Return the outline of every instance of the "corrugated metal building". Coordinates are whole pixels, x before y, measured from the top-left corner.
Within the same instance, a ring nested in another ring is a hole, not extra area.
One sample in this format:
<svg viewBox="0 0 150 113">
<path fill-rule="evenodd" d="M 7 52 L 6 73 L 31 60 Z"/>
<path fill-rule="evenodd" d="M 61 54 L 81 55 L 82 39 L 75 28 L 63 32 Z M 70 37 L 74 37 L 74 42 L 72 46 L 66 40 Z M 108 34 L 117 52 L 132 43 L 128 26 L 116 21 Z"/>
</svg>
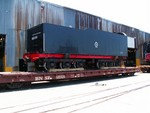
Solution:
<svg viewBox="0 0 150 113">
<path fill-rule="evenodd" d="M 137 51 L 136 56 L 137 60 L 137 64 L 139 64 L 139 59 L 143 59 L 142 58 L 141 50 L 143 42 L 148 41 L 149 41 L 150 35 L 150 34 L 144 32 L 134 28 L 120 24 L 109 21 L 100 17 L 99 17 L 82 12 L 64 7 L 63 7 L 45 2 L 42 2 L 38 0 L 0 0 L 0 16 L 1 14 L 0 23 L 0 36 L 4 36 L 6 44 L 5 45 L 5 54 L 3 58 L 3 61 L 5 66 L 4 70 L 7 71 L 13 71 L 18 70 L 19 60 L 23 55 L 25 51 L 25 44 L 26 30 L 31 27 L 32 27 L 41 23 L 50 23 L 65 26 L 70 26 L 74 28 L 85 29 L 90 28 L 107 31 L 112 32 L 123 32 L 127 34 L 128 36 L 132 37 L 136 37 L 136 42 Z"/>
</svg>

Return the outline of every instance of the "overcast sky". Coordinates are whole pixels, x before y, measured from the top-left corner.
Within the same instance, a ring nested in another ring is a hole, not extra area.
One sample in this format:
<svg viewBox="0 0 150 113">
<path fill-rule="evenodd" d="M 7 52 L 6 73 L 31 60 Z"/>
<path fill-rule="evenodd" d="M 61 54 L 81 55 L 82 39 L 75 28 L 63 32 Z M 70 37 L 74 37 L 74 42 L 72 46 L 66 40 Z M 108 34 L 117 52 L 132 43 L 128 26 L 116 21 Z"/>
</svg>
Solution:
<svg viewBox="0 0 150 113">
<path fill-rule="evenodd" d="M 150 33 L 150 5 L 149 0 L 42 0 L 44 1 L 48 1 L 48 2 L 56 4 L 67 7 L 82 11 L 88 13 L 104 18 L 115 22 L 133 27 L 141 30 Z"/>
</svg>

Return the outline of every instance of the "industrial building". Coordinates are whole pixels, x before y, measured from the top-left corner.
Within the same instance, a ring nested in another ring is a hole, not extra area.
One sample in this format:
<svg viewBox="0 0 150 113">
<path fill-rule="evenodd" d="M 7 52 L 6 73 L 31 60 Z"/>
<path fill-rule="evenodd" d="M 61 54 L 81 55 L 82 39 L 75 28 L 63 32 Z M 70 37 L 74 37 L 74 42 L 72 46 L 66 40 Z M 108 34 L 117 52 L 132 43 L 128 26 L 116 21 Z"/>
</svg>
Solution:
<svg viewBox="0 0 150 113">
<path fill-rule="evenodd" d="M 136 52 L 132 53 L 133 59 L 136 61 L 132 62 L 138 65 L 139 65 L 143 63 L 143 57 L 144 59 L 143 50 L 143 46 L 142 46 L 144 42 L 148 42 L 150 39 L 150 34 L 135 28 L 124 25 L 107 20 L 101 17 L 98 17 L 87 13 L 72 9 L 45 2 L 44 2 L 37 0 L 1 0 L 0 3 L 0 16 L 1 14 L 0 23 L 0 71 L 18 71 L 19 69 L 19 59 L 22 59 L 23 55 L 26 51 L 26 33 L 27 29 L 42 23 L 50 23 L 58 25 L 66 26 L 79 29 L 86 29 L 90 28 L 105 31 L 111 32 L 124 33 L 129 37 L 135 38 L 136 42 L 134 50 Z M 132 51 L 133 52 L 133 48 Z"/>
</svg>

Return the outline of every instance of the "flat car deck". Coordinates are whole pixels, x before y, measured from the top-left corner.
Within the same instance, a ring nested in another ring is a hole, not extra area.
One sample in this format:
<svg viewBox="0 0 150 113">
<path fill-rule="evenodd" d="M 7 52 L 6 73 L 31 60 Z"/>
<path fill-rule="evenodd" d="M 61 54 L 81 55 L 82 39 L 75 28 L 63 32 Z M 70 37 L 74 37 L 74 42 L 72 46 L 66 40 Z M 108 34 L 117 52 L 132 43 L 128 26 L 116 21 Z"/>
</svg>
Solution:
<svg viewBox="0 0 150 113">
<path fill-rule="evenodd" d="M 30 82 L 47 81 L 52 81 L 69 79 L 84 78 L 89 77 L 104 76 L 124 74 L 132 74 L 136 72 L 139 72 L 140 70 L 140 68 L 133 67 L 129 67 L 127 68 L 114 68 L 98 70 L 85 70 L 69 71 L 53 72 L 0 72 L 0 84 L 6 83 L 10 83 L 25 82 Z"/>
</svg>

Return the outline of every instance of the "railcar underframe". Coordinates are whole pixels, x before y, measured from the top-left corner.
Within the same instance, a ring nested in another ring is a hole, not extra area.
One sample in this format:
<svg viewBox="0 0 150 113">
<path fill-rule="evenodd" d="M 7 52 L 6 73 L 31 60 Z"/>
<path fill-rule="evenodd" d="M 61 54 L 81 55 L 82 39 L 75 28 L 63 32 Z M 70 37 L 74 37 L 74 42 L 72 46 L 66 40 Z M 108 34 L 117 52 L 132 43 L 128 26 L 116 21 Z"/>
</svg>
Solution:
<svg viewBox="0 0 150 113">
<path fill-rule="evenodd" d="M 130 67 L 126 68 L 113 68 L 97 70 L 83 70 L 69 71 L 51 72 L 0 72 L 0 85 L 5 86 L 7 86 L 9 88 L 19 88 L 25 85 L 27 85 L 31 84 L 31 82 L 48 81 L 56 81 L 65 80 L 76 79 L 92 77 L 105 76 L 111 76 L 126 75 L 130 75 L 140 71 L 140 68 L 134 67 Z"/>
</svg>

